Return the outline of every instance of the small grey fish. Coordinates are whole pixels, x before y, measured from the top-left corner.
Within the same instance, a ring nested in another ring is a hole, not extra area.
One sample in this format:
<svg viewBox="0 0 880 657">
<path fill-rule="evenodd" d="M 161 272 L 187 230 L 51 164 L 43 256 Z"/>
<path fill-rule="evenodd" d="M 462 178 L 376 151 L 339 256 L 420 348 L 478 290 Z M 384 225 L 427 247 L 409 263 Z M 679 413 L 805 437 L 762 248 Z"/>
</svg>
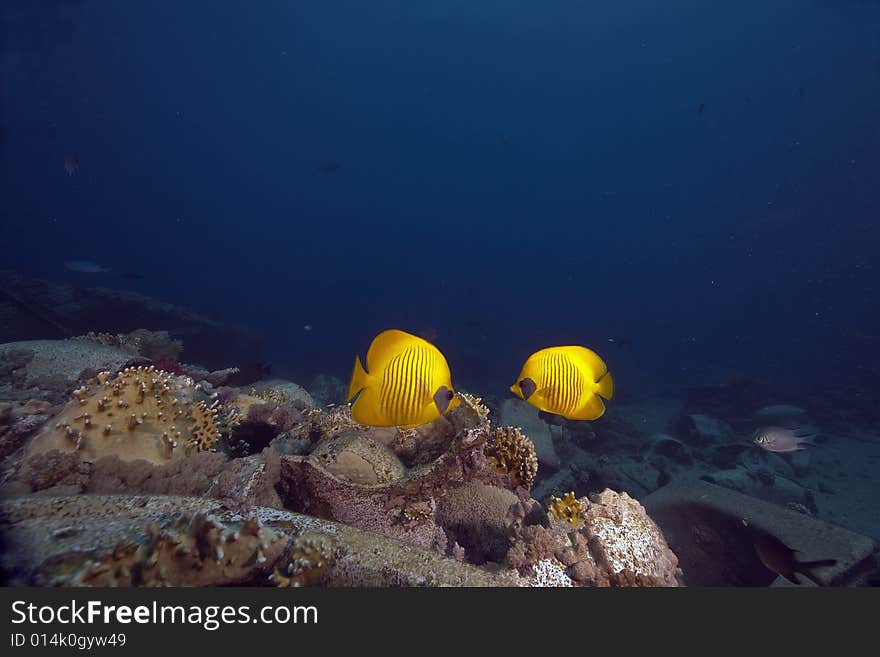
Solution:
<svg viewBox="0 0 880 657">
<path fill-rule="evenodd" d="M 796 429 L 777 427 L 766 427 L 757 430 L 754 437 L 753 442 L 764 450 L 772 452 L 781 453 L 793 452 L 802 450 L 809 446 L 816 445 L 813 441 L 816 435 L 800 432 Z"/>
<path fill-rule="evenodd" d="M 88 260 L 68 260 L 64 262 L 65 269 L 76 272 L 92 274 L 109 272 L 110 270 Z"/>
</svg>

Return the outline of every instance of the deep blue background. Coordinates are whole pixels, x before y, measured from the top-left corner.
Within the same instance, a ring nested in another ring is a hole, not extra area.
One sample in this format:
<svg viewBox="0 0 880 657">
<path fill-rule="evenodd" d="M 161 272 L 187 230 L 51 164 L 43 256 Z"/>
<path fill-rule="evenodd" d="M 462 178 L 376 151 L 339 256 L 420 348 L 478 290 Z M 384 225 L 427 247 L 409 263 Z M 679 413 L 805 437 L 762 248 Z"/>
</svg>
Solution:
<svg viewBox="0 0 880 657">
<path fill-rule="evenodd" d="M 0 267 L 91 285 L 121 285 L 113 276 L 73 274 L 62 269 L 65 258 L 87 258 L 118 271 L 140 271 L 146 278 L 124 285 L 264 332 L 275 370 L 305 384 L 319 371 L 347 378 L 354 353 L 365 351 L 374 333 L 391 326 L 428 332 L 449 358 L 457 384 L 500 395 L 530 351 L 553 343 L 586 343 L 606 358 L 622 392 L 635 394 L 743 375 L 822 388 L 880 361 L 880 274 L 880 3 L 824 0 L 515 1 L 307 0 L 179 2 L 2 0 L 0 208 L 4 228 Z M 80 156 L 80 174 L 69 178 L 61 166 L 68 152 Z M 334 174 L 320 170 L 330 160 L 340 166 Z"/>
</svg>

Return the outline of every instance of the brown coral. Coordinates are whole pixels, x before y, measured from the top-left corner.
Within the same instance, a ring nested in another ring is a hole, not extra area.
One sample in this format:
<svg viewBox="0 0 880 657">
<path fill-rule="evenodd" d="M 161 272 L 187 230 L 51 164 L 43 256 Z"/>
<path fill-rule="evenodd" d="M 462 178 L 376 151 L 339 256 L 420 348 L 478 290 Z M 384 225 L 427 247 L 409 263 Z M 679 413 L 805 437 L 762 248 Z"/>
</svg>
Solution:
<svg viewBox="0 0 880 657">
<path fill-rule="evenodd" d="M 210 406 L 204 401 L 196 402 L 192 399 L 200 393 L 190 378 L 174 376 L 151 367 L 127 367 L 114 378 L 106 371 L 97 376 L 97 385 L 90 388 L 84 386 L 74 391 L 74 399 L 33 440 L 28 447 L 29 458 L 55 449 L 78 452 L 84 459 L 93 461 L 103 456 L 114 454 L 126 460 L 144 459 L 157 464 L 164 464 L 188 454 L 211 449 L 219 436 L 216 402 Z"/>
<path fill-rule="evenodd" d="M 494 468 L 499 472 L 508 475 L 513 485 L 530 488 L 537 473 L 538 463 L 534 445 L 518 428 L 502 427 L 492 431 L 487 440 L 484 449 L 486 456 L 490 458 Z"/>
</svg>

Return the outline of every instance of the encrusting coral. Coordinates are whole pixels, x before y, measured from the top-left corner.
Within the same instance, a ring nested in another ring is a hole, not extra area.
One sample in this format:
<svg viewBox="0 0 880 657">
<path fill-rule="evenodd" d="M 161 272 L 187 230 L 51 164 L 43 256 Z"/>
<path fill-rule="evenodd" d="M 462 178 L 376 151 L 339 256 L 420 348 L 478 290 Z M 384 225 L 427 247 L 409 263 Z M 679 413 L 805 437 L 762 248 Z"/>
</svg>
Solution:
<svg viewBox="0 0 880 657">
<path fill-rule="evenodd" d="M 116 455 L 125 460 L 144 459 L 156 464 L 164 464 L 188 454 L 212 449 L 219 436 L 217 402 L 195 401 L 200 391 L 190 378 L 174 376 L 151 367 L 128 367 L 113 378 L 107 371 L 99 374 L 95 386 L 82 386 L 73 392 L 74 399 L 34 437 L 28 448 L 29 459 L 52 450 L 80 453 L 85 460 L 94 461 L 103 456 Z"/>
</svg>

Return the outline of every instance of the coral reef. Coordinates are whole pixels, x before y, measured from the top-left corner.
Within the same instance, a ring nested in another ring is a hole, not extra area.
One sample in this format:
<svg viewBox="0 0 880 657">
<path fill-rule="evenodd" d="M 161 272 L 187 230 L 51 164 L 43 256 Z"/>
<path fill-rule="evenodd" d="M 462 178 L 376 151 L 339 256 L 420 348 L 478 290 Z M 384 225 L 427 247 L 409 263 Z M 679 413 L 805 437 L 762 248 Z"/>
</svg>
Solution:
<svg viewBox="0 0 880 657">
<path fill-rule="evenodd" d="M 0 570 L 10 585 L 111 586 L 147 585 L 199 586 L 223 584 L 357 586 L 513 586 L 529 583 L 514 573 L 496 573 L 459 562 L 425 550 L 336 523 L 286 511 L 256 507 L 244 512 L 218 501 L 181 497 L 117 496 L 82 496 L 58 498 L 22 498 L 0 502 L 0 527 L 8 547 L 0 556 Z"/>
<path fill-rule="evenodd" d="M 480 483 L 469 483 L 452 490 L 439 501 L 436 511 L 437 521 L 444 529 L 449 538 L 464 549 L 467 559 L 474 563 L 481 564 L 487 561 L 502 562 L 508 549 L 511 535 L 510 527 L 507 515 L 510 507 L 518 503 L 520 499 L 509 490 Z"/>
<path fill-rule="evenodd" d="M 56 408 L 46 401 L 33 400 L 26 403 L 8 403 L 0 402 L 0 461 L 21 447 L 28 438 L 38 431 L 49 418 L 57 412 Z"/>
<path fill-rule="evenodd" d="M 345 404 L 347 396 L 348 388 L 347 384 L 336 377 L 322 374 L 317 376 L 308 386 L 308 390 L 315 401 L 316 407 L 323 408 L 330 406 Z"/>
<path fill-rule="evenodd" d="M 75 451 L 91 462 L 105 455 L 116 455 L 125 460 L 143 459 L 156 464 L 163 464 L 192 453 L 211 449 L 219 437 L 216 403 L 211 405 L 194 399 L 200 392 L 190 379 L 176 377 L 151 367 L 128 367 L 113 378 L 109 372 L 100 372 L 93 387 L 83 386 L 74 391 L 74 398 L 28 445 L 28 460 L 52 450 Z"/>
<path fill-rule="evenodd" d="M 479 398 L 460 392 L 458 406 L 430 424 L 411 429 L 362 426 L 353 421 L 348 404 L 318 410 L 302 388 L 281 379 L 241 388 L 224 385 L 215 389 L 206 370 L 174 362 L 175 372 L 198 373 L 200 380 L 145 364 L 102 372 L 85 385 L 80 370 L 71 401 L 57 409 L 44 402 L 0 406 L 0 442 L 7 454 L 0 495 L 7 497 L 0 520 L 9 531 L 19 565 L 4 556 L 3 569 L 16 582 L 34 584 L 121 586 L 251 584 L 286 586 L 323 585 L 674 585 L 676 559 L 637 502 L 609 491 L 589 500 L 569 493 L 544 505 L 529 496 L 540 466 L 535 446 L 519 426 L 492 426 L 488 407 Z M 559 455 L 578 454 L 568 427 L 546 429 Z M 118 349 L 98 343 L 122 337 L 118 335 L 66 341 L 87 350 Z M 13 350 L 10 362 L 30 364 L 30 355 Z M 212 380 L 226 384 L 232 380 L 221 373 Z M 39 548 L 42 553 L 24 555 L 22 550 Z M 21 365 L 8 369 L 21 378 Z"/>
<path fill-rule="evenodd" d="M 11 315 L 10 320 L 0 323 L 0 342 L 9 342 L 37 337 L 50 339 L 67 338 L 99 329 L 110 334 L 124 334 L 140 328 L 161 327 L 174 327 L 174 334 L 187 344 L 187 358 L 210 368 L 224 367 L 230 363 L 246 363 L 258 361 L 262 355 L 262 339 L 253 333 L 181 307 L 129 291 L 96 287 L 81 287 L 52 281 L 33 279 L 13 272 L 0 272 L 0 299 L 11 300 L 5 307 Z M 103 369 L 113 369 L 108 366 L 97 366 L 92 374 Z"/>
<path fill-rule="evenodd" d="M 78 384 L 101 371 L 115 372 L 128 365 L 137 362 L 138 358 L 129 352 L 115 347 L 75 340 L 40 340 L 0 344 L 0 395 L 7 400 L 43 399 L 60 404 Z"/>
<path fill-rule="evenodd" d="M 291 402 L 299 402 L 299 405 L 312 408 L 316 406 L 315 401 L 306 389 L 293 382 L 281 379 L 268 379 L 270 380 L 260 381 L 253 386 L 251 394 L 259 396 L 265 400 L 283 404 Z"/>
<path fill-rule="evenodd" d="M 180 354 L 183 350 L 183 341 L 172 338 L 167 331 L 151 331 L 144 329 L 137 329 L 129 333 L 123 334 L 97 333 L 91 332 L 71 339 L 88 342 L 119 348 L 132 354 L 146 358 L 152 361 L 177 362 Z"/>
<path fill-rule="evenodd" d="M 507 555 L 507 564 L 525 575 L 562 581 L 560 571 L 578 585 L 605 586 L 677 586 L 680 573 L 676 556 L 668 546 L 661 531 L 647 515 L 643 507 L 627 495 L 607 490 L 590 498 L 568 501 L 581 509 L 581 521 L 576 528 L 568 517 L 559 520 L 554 513 L 542 518 L 535 508 L 523 507 L 511 509 L 518 526 L 515 540 Z"/>
</svg>

